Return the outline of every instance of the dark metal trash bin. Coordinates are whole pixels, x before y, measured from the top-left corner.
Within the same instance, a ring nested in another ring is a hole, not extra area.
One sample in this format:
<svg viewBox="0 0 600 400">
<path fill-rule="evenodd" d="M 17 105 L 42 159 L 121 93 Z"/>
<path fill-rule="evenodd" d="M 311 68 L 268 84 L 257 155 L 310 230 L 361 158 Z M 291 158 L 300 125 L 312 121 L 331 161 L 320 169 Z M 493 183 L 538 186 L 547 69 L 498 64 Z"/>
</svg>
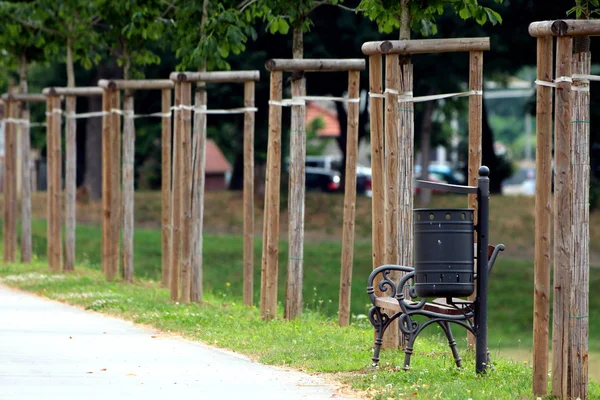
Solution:
<svg viewBox="0 0 600 400">
<path fill-rule="evenodd" d="M 461 297 L 471 295 L 474 291 L 474 232 L 473 209 L 414 209 L 414 245 L 415 289 L 418 296 L 423 297 Z"/>
</svg>

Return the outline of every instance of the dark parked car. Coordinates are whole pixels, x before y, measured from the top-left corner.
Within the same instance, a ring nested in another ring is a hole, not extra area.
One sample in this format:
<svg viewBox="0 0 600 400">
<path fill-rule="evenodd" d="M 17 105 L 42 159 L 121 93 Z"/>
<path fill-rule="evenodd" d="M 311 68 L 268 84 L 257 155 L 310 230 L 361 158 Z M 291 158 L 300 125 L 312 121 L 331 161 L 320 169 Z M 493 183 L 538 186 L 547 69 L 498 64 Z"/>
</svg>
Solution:
<svg viewBox="0 0 600 400">
<path fill-rule="evenodd" d="M 307 191 L 326 192 L 338 192 L 341 188 L 341 178 L 339 173 L 335 171 L 322 168 L 305 167 L 305 174 L 306 178 L 305 186 Z"/>
</svg>

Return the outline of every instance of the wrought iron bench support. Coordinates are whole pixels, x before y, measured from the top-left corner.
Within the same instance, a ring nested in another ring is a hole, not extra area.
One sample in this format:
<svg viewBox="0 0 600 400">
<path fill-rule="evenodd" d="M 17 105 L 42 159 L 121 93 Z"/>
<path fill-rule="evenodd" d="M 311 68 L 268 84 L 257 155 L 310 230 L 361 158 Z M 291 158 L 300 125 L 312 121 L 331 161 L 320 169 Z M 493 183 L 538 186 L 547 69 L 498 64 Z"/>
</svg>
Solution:
<svg viewBox="0 0 600 400">
<path fill-rule="evenodd" d="M 414 278 L 414 268 L 396 265 L 384 265 L 372 271 L 369 277 L 367 291 L 373 305 L 369 312 L 369 319 L 375 330 L 373 361 L 374 367 L 378 364 L 384 332 L 394 320 L 398 319 L 400 332 L 408 339 L 405 350 L 404 370 L 409 368 L 415 340 L 426 327 L 433 324 L 439 325 L 445 333 L 456 364 L 460 368 L 462 364 L 451 328 L 451 323 L 458 325 L 473 333 L 476 338 L 476 371 L 483 374 L 489 361 L 489 355 L 487 349 L 487 294 L 488 278 L 499 252 L 504 250 L 504 245 L 498 245 L 488 254 L 489 185 L 489 171 L 486 166 L 479 169 L 478 187 L 437 184 L 429 182 L 416 182 L 419 186 L 460 193 L 476 193 L 478 202 L 477 248 L 476 283 L 477 294 L 475 301 L 458 301 L 448 298 L 443 305 L 424 298 L 418 299 L 414 286 L 409 284 Z M 395 271 L 405 273 L 397 283 L 389 275 Z M 374 283 L 379 274 L 381 278 L 377 285 L 378 290 L 386 296 L 375 295 Z M 409 295 L 410 299 L 406 299 L 402 290 L 404 286 L 410 286 Z M 421 323 L 413 317 L 424 316 L 427 320 Z"/>
</svg>

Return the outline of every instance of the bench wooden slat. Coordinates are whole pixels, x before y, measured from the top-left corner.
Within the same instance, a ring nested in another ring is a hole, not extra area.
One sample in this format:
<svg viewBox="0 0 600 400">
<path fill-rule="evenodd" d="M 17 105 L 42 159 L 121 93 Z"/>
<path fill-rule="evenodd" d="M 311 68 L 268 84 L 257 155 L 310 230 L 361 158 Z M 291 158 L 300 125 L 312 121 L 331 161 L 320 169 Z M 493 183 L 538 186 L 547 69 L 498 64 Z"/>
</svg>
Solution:
<svg viewBox="0 0 600 400">
<path fill-rule="evenodd" d="M 446 298 L 437 298 L 432 301 L 426 303 L 423 309 L 428 311 L 440 313 L 448 315 L 462 315 L 464 311 L 451 305 L 447 305 Z M 401 309 L 396 299 L 391 297 L 377 297 L 374 304 L 378 307 L 396 312 L 401 311 Z M 465 304 L 464 300 L 457 298 L 452 298 L 453 302 Z M 411 304 L 417 304 L 415 301 Z"/>
</svg>

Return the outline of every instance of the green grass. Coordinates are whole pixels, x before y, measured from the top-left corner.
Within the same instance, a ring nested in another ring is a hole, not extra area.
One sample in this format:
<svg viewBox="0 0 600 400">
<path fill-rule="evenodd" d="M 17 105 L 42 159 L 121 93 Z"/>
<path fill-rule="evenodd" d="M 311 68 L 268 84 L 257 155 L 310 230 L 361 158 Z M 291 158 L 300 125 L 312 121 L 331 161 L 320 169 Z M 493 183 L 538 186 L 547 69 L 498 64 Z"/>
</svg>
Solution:
<svg viewBox="0 0 600 400">
<path fill-rule="evenodd" d="M 489 287 L 489 345 L 491 351 L 507 348 L 530 348 L 532 343 L 533 285 L 533 262 L 528 260 L 516 260 L 504 258 L 501 254 L 494 268 Z M 320 312 L 330 317 L 336 317 L 338 308 L 339 278 L 341 242 L 330 240 L 312 241 L 307 237 L 304 258 L 304 279 L 303 294 L 305 309 Z M 207 292 L 219 295 L 226 289 L 225 283 L 229 283 L 227 290 L 241 298 L 242 288 L 242 237 L 231 235 L 212 235 L 204 234 L 204 285 Z M 160 231 L 155 229 L 136 229 L 134 239 L 136 278 L 157 281 L 161 279 L 161 252 Z M 351 308 L 353 318 L 364 316 L 371 305 L 366 294 L 366 281 L 371 269 L 371 244 L 367 241 L 357 241 L 354 248 L 354 261 Z M 77 229 L 77 263 L 99 270 L 100 262 L 101 235 L 99 227 L 79 225 Z M 590 294 L 590 351 L 600 352 L 600 293 L 592 290 Z M 45 221 L 36 220 L 33 226 L 34 253 L 45 259 L 46 249 L 46 228 Z M 281 241 L 279 259 L 279 300 L 285 296 L 287 242 Z M 260 288 L 261 239 L 256 237 L 255 244 L 254 304 L 258 304 Z M 591 273 L 590 288 L 600 287 L 600 269 L 592 268 Z M 457 330 L 457 338 L 465 338 L 464 332 Z"/>
<path fill-rule="evenodd" d="M 232 286 L 225 285 L 219 293 L 208 294 L 202 304 L 181 305 L 171 302 L 167 291 L 149 280 L 127 285 L 119 282 L 106 282 L 101 273 L 88 267 L 80 267 L 77 272 L 69 274 L 49 274 L 45 263 L 37 262 L 32 265 L 13 265 L 0 267 L 0 279 L 3 283 L 41 295 L 96 311 L 114 315 L 160 329 L 166 334 L 180 334 L 187 338 L 244 353 L 263 363 L 287 366 L 310 372 L 325 373 L 374 399 L 402 398 L 443 399 L 531 399 L 531 369 L 523 363 L 498 359 L 493 362 L 493 369 L 485 376 L 475 375 L 472 354 L 464 354 L 465 366 L 461 371 L 455 368 L 450 353 L 441 338 L 423 338 L 418 341 L 412 364 L 412 370 L 407 372 L 398 369 L 404 355 L 397 351 L 383 351 L 381 366 L 374 370 L 369 368 L 372 342 L 372 330 L 365 320 L 359 320 L 347 328 L 339 328 L 332 319 L 311 311 L 305 312 L 302 321 L 289 322 L 278 319 L 268 322 L 262 321 L 256 308 L 240 305 Z M 590 399 L 600 395 L 600 387 L 593 382 L 590 389 Z"/>
</svg>

